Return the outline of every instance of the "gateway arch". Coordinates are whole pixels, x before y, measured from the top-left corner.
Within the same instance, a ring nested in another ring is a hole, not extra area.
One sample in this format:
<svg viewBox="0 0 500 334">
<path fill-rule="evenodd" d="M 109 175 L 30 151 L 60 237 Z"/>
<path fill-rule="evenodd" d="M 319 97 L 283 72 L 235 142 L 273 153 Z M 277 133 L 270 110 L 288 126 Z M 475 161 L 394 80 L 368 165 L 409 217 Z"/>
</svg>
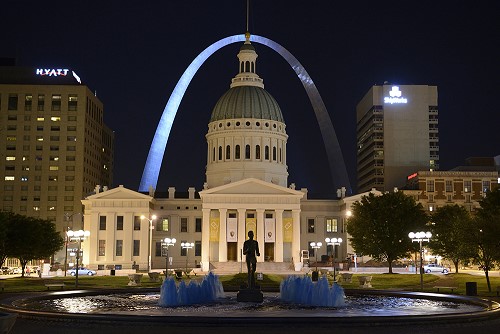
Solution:
<svg viewBox="0 0 500 334">
<path fill-rule="evenodd" d="M 185 71 L 176 85 L 165 107 L 154 136 L 147 159 L 138 191 L 146 192 L 151 187 L 156 189 L 164 153 L 172 126 L 179 106 L 186 90 L 197 71 L 210 56 L 220 49 L 230 44 L 245 41 L 245 34 L 226 37 L 214 43 L 201 52 L 192 62 Z M 344 186 L 350 194 L 351 189 L 345 164 L 338 140 L 331 120 L 325 105 L 313 81 L 305 69 L 295 57 L 281 45 L 267 38 L 251 34 L 250 41 L 265 45 L 280 54 L 289 64 L 302 82 L 314 110 L 324 143 L 329 164 L 334 190 Z"/>
</svg>

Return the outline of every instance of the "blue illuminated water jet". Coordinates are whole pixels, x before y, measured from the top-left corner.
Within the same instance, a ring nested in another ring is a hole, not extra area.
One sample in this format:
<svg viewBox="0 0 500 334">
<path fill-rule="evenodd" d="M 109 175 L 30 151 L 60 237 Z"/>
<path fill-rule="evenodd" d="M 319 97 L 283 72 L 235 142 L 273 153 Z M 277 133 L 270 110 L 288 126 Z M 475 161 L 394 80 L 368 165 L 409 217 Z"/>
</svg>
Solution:
<svg viewBox="0 0 500 334">
<path fill-rule="evenodd" d="M 174 278 L 169 277 L 162 283 L 160 294 L 159 305 L 163 307 L 190 305 L 213 302 L 220 298 L 224 297 L 223 287 L 218 278 L 215 274 L 211 273 L 205 276 L 201 282 L 191 281 L 187 284 L 182 280 L 177 287 Z"/>
<path fill-rule="evenodd" d="M 280 297 L 283 301 L 296 304 L 311 306 L 338 307 L 345 305 L 345 295 L 342 287 L 335 283 L 334 282 L 330 288 L 327 277 L 321 277 L 317 282 L 313 282 L 310 276 L 290 276 L 281 282 L 280 289 Z"/>
</svg>

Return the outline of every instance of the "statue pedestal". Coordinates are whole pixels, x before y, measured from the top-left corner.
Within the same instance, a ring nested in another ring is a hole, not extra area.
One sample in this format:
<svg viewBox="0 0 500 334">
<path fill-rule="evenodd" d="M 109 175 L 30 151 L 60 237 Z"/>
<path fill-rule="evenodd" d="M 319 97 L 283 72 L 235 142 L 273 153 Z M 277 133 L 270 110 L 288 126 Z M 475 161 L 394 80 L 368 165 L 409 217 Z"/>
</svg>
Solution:
<svg viewBox="0 0 500 334">
<path fill-rule="evenodd" d="M 263 294 L 260 289 L 253 288 L 249 288 L 245 289 L 240 289 L 238 293 L 237 294 L 237 301 L 240 302 L 259 302 L 259 303 L 263 302 Z"/>
</svg>

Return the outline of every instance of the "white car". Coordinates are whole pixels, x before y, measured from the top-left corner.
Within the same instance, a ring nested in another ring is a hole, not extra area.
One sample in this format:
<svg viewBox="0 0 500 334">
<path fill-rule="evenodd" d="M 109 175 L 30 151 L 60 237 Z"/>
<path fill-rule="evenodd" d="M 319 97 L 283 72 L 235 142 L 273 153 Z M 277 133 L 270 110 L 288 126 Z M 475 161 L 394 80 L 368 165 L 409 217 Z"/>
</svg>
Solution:
<svg viewBox="0 0 500 334">
<path fill-rule="evenodd" d="M 78 270 L 78 275 L 84 275 L 93 276 L 97 274 L 96 271 L 89 269 L 81 267 Z M 66 272 L 72 276 L 75 276 L 76 274 L 76 269 L 71 269 Z"/>
<path fill-rule="evenodd" d="M 448 273 L 448 269 L 442 266 L 435 264 L 427 264 L 429 265 L 424 265 L 424 267 L 423 268 L 425 273 L 439 272 L 440 273 L 446 274 Z"/>
</svg>

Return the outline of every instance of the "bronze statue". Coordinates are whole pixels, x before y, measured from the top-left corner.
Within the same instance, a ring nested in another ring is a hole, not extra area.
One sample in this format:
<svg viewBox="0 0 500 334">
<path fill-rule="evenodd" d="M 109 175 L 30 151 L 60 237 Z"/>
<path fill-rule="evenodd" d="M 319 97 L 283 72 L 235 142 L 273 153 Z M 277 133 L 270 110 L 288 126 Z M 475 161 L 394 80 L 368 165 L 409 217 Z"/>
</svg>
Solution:
<svg viewBox="0 0 500 334">
<path fill-rule="evenodd" d="M 255 288 L 255 279 L 256 265 L 257 261 L 256 256 L 260 256 L 259 248 L 257 240 L 253 240 L 254 235 L 253 231 L 249 231 L 248 234 L 249 240 L 244 241 L 243 250 L 243 254 L 246 255 L 246 260 L 248 272 L 248 288 Z"/>
</svg>

